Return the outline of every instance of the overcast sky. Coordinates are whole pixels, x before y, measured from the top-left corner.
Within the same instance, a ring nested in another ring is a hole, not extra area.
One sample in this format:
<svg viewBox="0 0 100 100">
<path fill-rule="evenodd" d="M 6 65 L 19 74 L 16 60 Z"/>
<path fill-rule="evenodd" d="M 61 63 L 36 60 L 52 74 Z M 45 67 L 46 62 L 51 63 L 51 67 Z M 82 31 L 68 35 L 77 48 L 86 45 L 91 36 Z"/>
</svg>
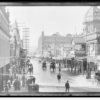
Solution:
<svg viewBox="0 0 100 100">
<path fill-rule="evenodd" d="M 37 45 L 39 36 L 40 36 L 42 31 L 44 31 L 44 34 L 47 35 L 52 35 L 54 33 L 58 32 L 62 35 L 64 35 L 68 33 L 75 34 L 75 25 L 76 27 L 76 32 L 79 33 L 77 34 L 82 33 L 83 25 L 83 20 L 85 15 L 87 11 L 90 7 L 91 6 L 39 6 L 41 7 L 37 6 L 33 6 L 35 7 L 29 6 L 10 6 L 12 7 L 8 6 L 10 7 L 6 7 L 9 8 L 10 16 L 10 21 L 12 24 L 15 20 L 16 19 L 18 23 L 22 23 L 25 22 L 30 29 L 30 46 L 32 46 Z"/>
</svg>

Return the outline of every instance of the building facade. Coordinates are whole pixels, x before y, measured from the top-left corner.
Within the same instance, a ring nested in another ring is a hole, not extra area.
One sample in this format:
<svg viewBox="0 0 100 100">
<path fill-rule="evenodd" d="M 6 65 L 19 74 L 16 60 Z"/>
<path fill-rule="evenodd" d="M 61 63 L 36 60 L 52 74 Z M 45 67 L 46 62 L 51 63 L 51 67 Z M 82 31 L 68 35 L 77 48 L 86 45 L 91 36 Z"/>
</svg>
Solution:
<svg viewBox="0 0 100 100">
<path fill-rule="evenodd" d="M 6 75 L 10 66 L 10 58 L 9 60 L 10 54 L 10 37 L 11 37 L 9 33 L 9 12 L 7 12 L 5 11 L 5 7 L 4 6 L 0 6 L 0 91 L 4 90 L 3 89 L 3 85 L 5 80 L 6 82 L 5 77 L 5 73 Z"/>
<path fill-rule="evenodd" d="M 66 53 L 67 44 L 68 46 L 71 42 L 72 36 L 70 34 L 66 36 L 62 36 L 58 33 L 56 33 L 51 36 L 45 36 L 43 31 L 42 34 L 39 38 L 38 41 L 38 54 L 42 56 L 45 56 L 45 54 L 50 53 L 47 55 L 52 55 L 54 57 L 58 57 L 58 56 L 62 57 L 60 56 L 64 57 L 65 56 L 66 58 L 67 51 Z"/>
<path fill-rule="evenodd" d="M 74 36 L 72 42 L 72 47 L 71 45 L 72 49 L 72 51 L 71 49 L 69 54 L 70 56 L 70 63 L 69 63 L 72 69 L 74 68 L 76 73 L 76 69 L 78 69 L 78 73 L 81 73 L 87 71 L 87 62 L 86 49 L 86 43 L 85 39 L 81 36 Z"/>
<path fill-rule="evenodd" d="M 88 66 L 91 72 L 92 71 L 94 70 L 95 71 L 99 69 L 100 69 L 100 62 L 99 64 L 100 60 L 100 9 L 96 6 L 94 6 L 90 8 L 87 12 L 84 18 L 83 26 L 84 25 L 83 31 L 84 35 L 85 36 L 83 36 L 87 43 L 87 60 L 90 64 L 91 62 L 91 66 Z M 98 68 L 96 68 L 95 64 L 97 64 Z"/>
<path fill-rule="evenodd" d="M 16 63 L 16 66 L 19 66 L 19 60 L 18 60 L 20 56 L 20 35 L 18 27 L 16 20 L 15 23 L 11 24 L 10 27 L 10 32 L 11 36 L 10 41 L 10 48 L 11 46 L 10 53 L 11 53 L 10 56 L 12 57 L 11 60 L 12 61 Z M 16 58 L 16 59 L 15 60 L 15 58 Z"/>
<path fill-rule="evenodd" d="M 29 32 L 30 32 L 29 28 L 25 27 L 23 27 L 22 30 L 23 38 L 22 36 L 23 40 L 23 49 L 26 49 L 27 53 L 29 53 Z"/>
</svg>

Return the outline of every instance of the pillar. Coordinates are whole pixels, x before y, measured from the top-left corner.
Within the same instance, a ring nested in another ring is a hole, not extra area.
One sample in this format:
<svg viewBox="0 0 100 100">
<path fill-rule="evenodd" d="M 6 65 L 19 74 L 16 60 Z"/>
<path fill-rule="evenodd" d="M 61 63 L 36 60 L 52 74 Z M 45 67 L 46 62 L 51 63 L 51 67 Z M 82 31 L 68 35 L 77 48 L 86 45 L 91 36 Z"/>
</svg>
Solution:
<svg viewBox="0 0 100 100">
<path fill-rule="evenodd" d="M 84 71 L 83 64 L 83 60 L 81 61 L 82 63 L 82 73 L 84 77 Z"/>
</svg>

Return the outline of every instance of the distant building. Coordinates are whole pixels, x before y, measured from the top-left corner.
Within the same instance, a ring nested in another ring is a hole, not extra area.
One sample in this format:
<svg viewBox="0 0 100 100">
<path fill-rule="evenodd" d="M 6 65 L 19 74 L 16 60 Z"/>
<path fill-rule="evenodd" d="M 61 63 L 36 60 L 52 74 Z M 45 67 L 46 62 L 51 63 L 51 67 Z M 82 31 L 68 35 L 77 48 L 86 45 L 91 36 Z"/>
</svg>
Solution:
<svg viewBox="0 0 100 100">
<path fill-rule="evenodd" d="M 65 47 L 69 44 L 71 44 L 72 36 L 71 35 L 65 36 L 61 36 L 58 32 L 54 34 L 51 36 L 45 36 L 43 31 L 42 34 L 39 38 L 38 41 L 38 54 L 42 55 L 43 56 L 48 52 L 54 56 L 56 57 L 61 56 L 65 57 L 64 56 L 64 51 L 66 54 L 66 48 L 68 47 Z"/>
<path fill-rule="evenodd" d="M 14 56 L 19 57 L 20 53 L 20 35 L 18 27 L 16 20 L 15 23 L 11 24 L 10 27 L 10 32 L 11 36 L 10 40 L 11 50 L 11 56 L 13 57 Z"/>
<path fill-rule="evenodd" d="M 83 58 L 81 57 L 85 57 L 86 60 L 86 42 L 83 37 L 76 36 L 78 37 L 73 37 L 72 44 L 72 50 L 69 52 L 73 52 L 72 55 L 72 57 L 74 57 L 78 59 Z"/>
<path fill-rule="evenodd" d="M 22 30 L 23 38 L 22 36 L 23 42 L 23 49 L 26 49 L 28 54 L 29 50 L 29 35 L 30 31 L 28 27 L 23 27 Z"/>
</svg>

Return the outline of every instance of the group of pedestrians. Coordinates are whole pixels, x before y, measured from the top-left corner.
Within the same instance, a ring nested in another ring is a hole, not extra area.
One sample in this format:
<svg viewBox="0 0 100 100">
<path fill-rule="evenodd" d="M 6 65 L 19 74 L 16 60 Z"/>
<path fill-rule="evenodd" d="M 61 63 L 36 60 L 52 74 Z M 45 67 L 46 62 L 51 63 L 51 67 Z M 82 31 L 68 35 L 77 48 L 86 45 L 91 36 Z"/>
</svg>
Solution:
<svg viewBox="0 0 100 100">
<path fill-rule="evenodd" d="M 13 85 L 15 91 L 17 90 L 21 90 L 20 89 L 21 84 L 19 78 L 18 80 L 18 75 L 16 78 L 14 75 L 10 75 L 8 80 L 4 82 L 4 91 L 7 92 L 12 88 Z"/>
<path fill-rule="evenodd" d="M 27 73 L 30 73 L 30 75 L 33 74 L 33 67 L 32 62 L 31 64 L 29 59 L 28 58 L 27 65 Z"/>
</svg>

